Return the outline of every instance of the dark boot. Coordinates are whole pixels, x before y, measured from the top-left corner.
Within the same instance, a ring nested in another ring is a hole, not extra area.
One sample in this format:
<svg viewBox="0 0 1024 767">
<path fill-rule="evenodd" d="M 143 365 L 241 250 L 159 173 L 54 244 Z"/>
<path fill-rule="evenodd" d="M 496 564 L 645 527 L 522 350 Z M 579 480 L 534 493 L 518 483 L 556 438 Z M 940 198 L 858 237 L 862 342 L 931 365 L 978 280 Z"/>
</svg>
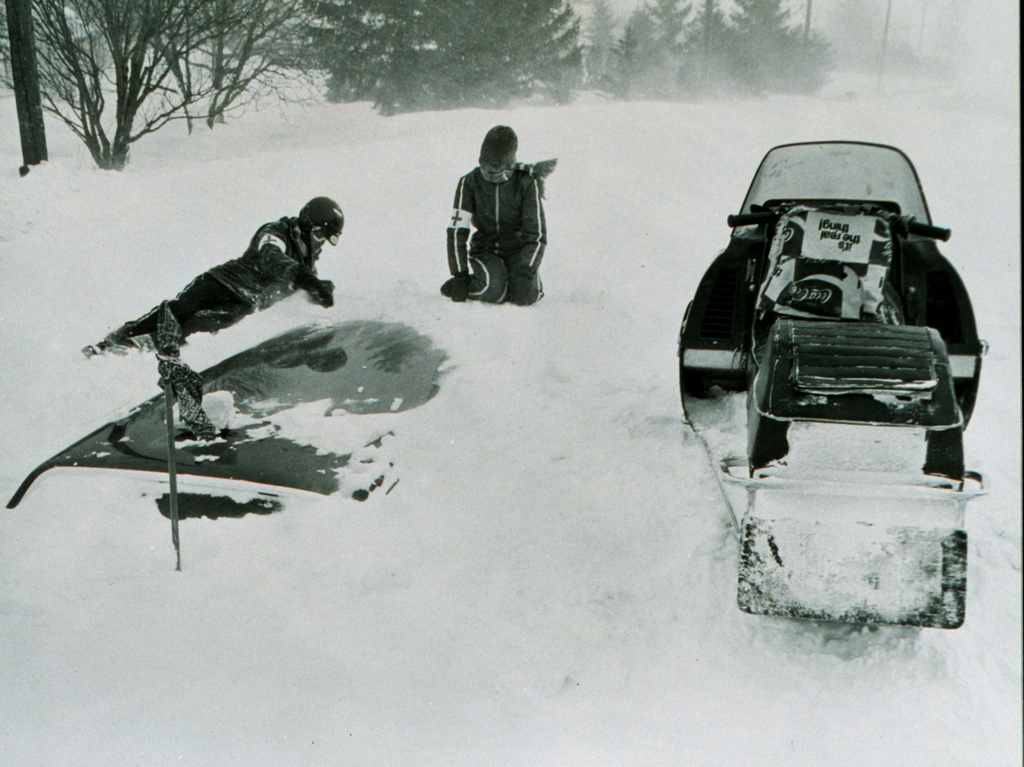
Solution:
<svg viewBox="0 0 1024 767">
<path fill-rule="evenodd" d="M 155 341 L 149 333 L 138 336 L 126 336 L 122 328 L 111 333 L 98 343 L 84 347 L 81 351 L 86 358 L 104 354 L 114 354 L 120 356 L 126 355 L 132 351 L 150 352 L 155 350 Z"/>
</svg>

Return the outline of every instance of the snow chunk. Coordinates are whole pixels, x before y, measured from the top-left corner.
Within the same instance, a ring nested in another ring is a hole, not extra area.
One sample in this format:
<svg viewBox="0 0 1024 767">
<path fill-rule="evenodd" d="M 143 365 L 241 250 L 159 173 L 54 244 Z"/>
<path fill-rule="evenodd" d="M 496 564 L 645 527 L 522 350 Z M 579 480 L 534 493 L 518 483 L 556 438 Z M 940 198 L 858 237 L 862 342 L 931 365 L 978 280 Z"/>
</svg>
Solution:
<svg viewBox="0 0 1024 767">
<path fill-rule="evenodd" d="M 921 473 L 926 459 L 926 428 L 914 426 L 894 426 L 870 424 L 851 424 L 796 421 L 791 424 L 788 433 L 790 449 L 786 460 L 791 470 L 879 471 Z"/>
<path fill-rule="evenodd" d="M 236 413 L 233 394 L 229 391 L 217 391 L 203 394 L 202 406 L 210 421 L 219 430 L 226 429 L 232 417 Z"/>
</svg>

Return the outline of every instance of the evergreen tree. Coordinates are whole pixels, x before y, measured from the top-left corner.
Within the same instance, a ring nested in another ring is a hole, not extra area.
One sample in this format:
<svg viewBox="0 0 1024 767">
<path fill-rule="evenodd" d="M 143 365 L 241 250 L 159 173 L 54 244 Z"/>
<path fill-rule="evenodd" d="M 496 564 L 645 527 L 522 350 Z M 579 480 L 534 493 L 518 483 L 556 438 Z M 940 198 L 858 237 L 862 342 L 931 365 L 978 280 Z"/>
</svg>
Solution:
<svg viewBox="0 0 1024 767">
<path fill-rule="evenodd" d="M 731 17 L 735 31 L 733 57 L 739 66 L 741 82 L 749 90 L 756 93 L 764 92 L 772 79 L 784 62 L 784 53 L 796 39 L 796 33 L 786 25 L 790 14 L 782 5 L 781 0 L 733 0 L 736 8 Z"/>
<path fill-rule="evenodd" d="M 450 2 L 432 2 L 428 0 L 372 0 L 374 7 L 372 12 L 364 16 L 372 28 L 370 36 L 374 60 L 374 80 L 370 95 L 381 114 L 388 115 L 440 106 L 437 90 L 439 85 L 445 85 L 444 61 L 436 39 L 436 31 L 440 26 L 438 20 L 450 9 Z"/>
<path fill-rule="evenodd" d="M 795 33 L 787 24 L 790 14 L 782 4 L 782 0 L 733 0 L 736 8 L 732 15 L 732 22 L 739 35 L 753 42 L 778 46 L 783 41 Z"/>
<path fill-rule="evenodd" d="M 683 51 L 683 59 L 679 74 L 679 80 L 682 91 L 693 94 L 714 94 L 735 89 L 736 66 L 730 53 L 736 48 L 731 37 L 734 33 L 727 23 L 726 17 L 717 0 L 701 0 L 693 19 L 687 26 Z"/>
<path fill-rule="evenodd" d="M 822 84 L 829 61 L 827 47 L 815 37 L 805 42 L 802 32 L 788 25 L 789 11 L 783 7 L 782 0 L 733 0 L 737 8 L 732 15 L 734 33 L 732 51 L 733 61 L 737 64 L 740 81 L 750 92 L 761 93 L 767 91 L 813 91 Z"/>
<path fill-rule="evenodd" d="M 539 95 L 555 102 L 567 101 L 571 89 L 579 86 L 582 75 L 582 45 L 580 39 L 580 21 L 571 5 L 560 0 L 520 0 L 516 3 L 508 3 L 498 0 L 490 7 L 500 7 L 506 16 L 505 22 L 496 27 L 497 36 L 502 44 L 497 46 L 505 54 L 491 75 L 491 82 L 504 87 L 511 96 L 522 98 L 532 95 Z M 478 47 L 470 34 L 466 51 L 472 51 Z"/>
<path fill-rule="evenodd" d="M 565 100 L 579 83 L 583 54 L 579 39 L 579 21 L 571 5 L 563 0 L 522 0 L 514 4 L 498 0 L 320 0 L 318 17 L 324 26 L 332 92 L 343 98 L 371 98 L 383 115 L 430 108 L 469 106 L 501 106 L 513 99 L 535 96 L 554 101 Z"/>
<path fill-rule="evenodd" d="M 618 62 L 616 93 L 627 98 L 672 98 L 677 95 L 676 75 L 683 47 L 680 39 L 691 7 L 680 0 L 655 0 L 654 4 L 638 7 L 630 16 L 616 51 Z"/>
<path fill-rule="evenodd" d="M 365 100 L 371 99 L 388 60 L 387 53 L 391 46 L 390 39 L 394 33 L 395 17 L 386 13 L 385 5 L 378 0 L 309 0 L 309 13 L 312 20 L 309 36 L 318 64 L 330 74 L 327 85 L 327 99 L 334 102 Z"/>
<path fill-rule="evenodd" d="M 655 25 L 655 38 L 665 61 L 674 63 L 682 51 L 683 45 L 681 39 L 682 34 L 686 25 L 686 20 L 691 10 L 690 5 L 682 0 L 655 0 L 653 4 L 649 6 L 649 12 Z"/>
<path fill-rule="evenodd" d="M 629 17 L 615 50 L 616 58 L 615 93 L 618 97 L 627 99 L 650 98 L 656 96 L 656 90 L 652 81 L 657 72 L 660 60 L 656 26 L 650 11 L 645 5 L 634 10 Z"/>
<path fill-rule="evenodd" d="M 535 0 L 538 7 L 532 24 L 527 25 L 529 43 L 524 50 L 530 61 L 531 78 L 527 80 L 529 93 L 536 93 L 555 103 L 566 103 L 574 90 L 581 86 L 583 73 L 583 49 L 580 30 L 581 20 L 571 4 L 565 0 Z"/>
<path fill-rule="evenodd" d="M 604 89 L 611 88 L 614 65 L 616 19 L 607 0 L 593 0 L 592 13 L 585 26 L 585 35 L 587 42 L 585 50 L 585 60 L 586 82 L 589 87 Z"/>
</svg>

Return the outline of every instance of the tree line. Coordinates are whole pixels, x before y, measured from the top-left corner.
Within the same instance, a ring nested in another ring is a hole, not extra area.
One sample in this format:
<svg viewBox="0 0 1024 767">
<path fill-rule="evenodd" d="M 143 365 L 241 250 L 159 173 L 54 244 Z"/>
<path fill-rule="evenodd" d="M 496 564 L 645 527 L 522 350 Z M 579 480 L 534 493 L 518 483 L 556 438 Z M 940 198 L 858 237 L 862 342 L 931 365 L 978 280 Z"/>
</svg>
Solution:
<svg viewBox="0 0 1024 767">
<path fill-rule="evenodd" d="M 779 0 L 734 0 L 735 10 L 727 16 L 717 0 L 649 0 L 629 16 L 620 34 L 606 0 L 594 0 L 585 36 L 580 15 L 567 0 L 153 0 L 21 0 L 31 2 L 43 106 L 83 141 L 100 169 L 123 169 L 135 142 L 177 119 L 214 128 L 230 114 L 263 97 L 298 98 L 321 87 L 331 101 L 371 101 L 382 115 L 425 109 L 505 106 L 516 100 L 562 104 L 581 88 L 600 88 L 619 98 L 686 98 L 689 94 L 725 91 L 812 90 L 821 83 L 829 61 L 824 43 L 793 28 Z"/>
<path fill-rule="evenodd" d="M 821 38 L 794 22 L 780 0 L 732 0 L 733 10 L 727 14 L 719 0 L 652 0 L 636 8 L 628 17 L 620 33 L 616 34 L 616 20 L 606 0 L 594 0 L 587 32 L 590 39 L 586 60 L 586 81 L 589 87 L 601 89 L 625 99 L 673 99 L 727 94 L 760 94 L 768 92 L 814 92 L 824 83 L 831 66 L 829 47 Z"/>
<path fill-rule="evenodd" d="M 548 103 L 563 103 L 582 83 L 582 45 L 579 16 L 567 0 L 313 0 L 309 5 L 316 32 L 314 39 L 323 68 L 329 73 L 327 97 L 334 101 L 371 100 L 384 115 L 423 109 L 476 106 L 501 107 L 516 99 L 532 99 Z"/>
</svg>

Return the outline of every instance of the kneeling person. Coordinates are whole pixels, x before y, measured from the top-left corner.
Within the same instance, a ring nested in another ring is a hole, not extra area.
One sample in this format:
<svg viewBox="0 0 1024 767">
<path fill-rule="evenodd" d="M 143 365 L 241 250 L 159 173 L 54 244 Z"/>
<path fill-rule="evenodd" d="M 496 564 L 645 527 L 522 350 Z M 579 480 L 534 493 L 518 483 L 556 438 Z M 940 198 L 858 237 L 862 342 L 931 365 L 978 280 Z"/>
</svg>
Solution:
<svg viewBox="0 0 1024 767">
<path fill-rule="evenodd" d="M 452 217 L 447 232 L 448 265 L 452 276 L 441 288 L 442 294 L 457 302 L 472 299 L 495 303 L 507 301 L 524 306 L 533 304 L 544 296 L 538 271 L 547 241 L 547 227 L 542 203 L 544 178 L 555 168 L 555 159 L 529 165 L 516 162 L 518 143 L 515 132 L 508 126 L 495 126 L 486 135 L 481 148 L 478 167 L 460 179 L 456 190 Z"/>
<path fill-rule="evenodd" d="M 254 312 L 268 307 L 299 290 L 305 290 L 313 302 L 325 307 L 333 306 L 334 283 L 317 277 L 316 264 L 325 241 L 336 245 L 344 224 L 344 217 L 339 205 L 328 197 L 317 197 L 307 203 L 296 218 L 286 217 L 259 227 L 243 256 L 215 267 L 197 277 L 168 304 L 185 337 L 196 332 L 215 332 L 233 325 Z M 108 352 L 125 353 L 132 348 L 151 349 L 158 322 L 159 306 L 137 319 L 126 323 L 95 345 L 86 346 L 82 351 L 87 357 Z"/>
</svg>

